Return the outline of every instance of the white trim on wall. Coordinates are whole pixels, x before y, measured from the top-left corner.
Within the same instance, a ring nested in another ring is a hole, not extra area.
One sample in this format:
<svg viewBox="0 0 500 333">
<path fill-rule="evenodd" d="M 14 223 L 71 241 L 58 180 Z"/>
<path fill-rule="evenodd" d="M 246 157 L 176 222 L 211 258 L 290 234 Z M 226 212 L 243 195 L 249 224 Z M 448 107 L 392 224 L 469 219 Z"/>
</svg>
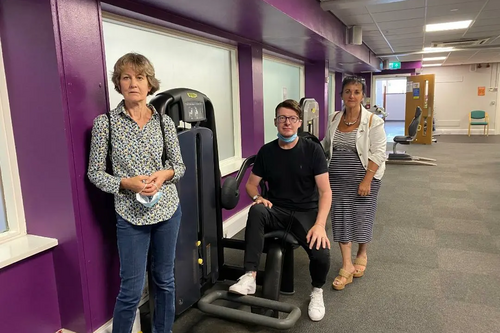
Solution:
<svg viewBox="0 0 500 333">
<path fill-rule="evenodd" d="M 8 230 L 0 234 L 0 243 L 21 236 L 26 235 L 26 226 L 19 174 L 17 160 L 17 156 L 15 146 L 7 84 L 4 66 L 1 40 L 0 43 L 0 175 L 1 179 L 0 184 L 3 189 L 3 199 L 0 195 L 0 200 L 4 200 L 7 225 Z"/>
<path fill-rule="evenodd" d="M 244 208 L 240 211 L 223 222 L 223 232 L 224 238 L 231 238 L 239 232 L 245 228 L 247 221 L 248 213 L 251 205 Z"/>
</svg>

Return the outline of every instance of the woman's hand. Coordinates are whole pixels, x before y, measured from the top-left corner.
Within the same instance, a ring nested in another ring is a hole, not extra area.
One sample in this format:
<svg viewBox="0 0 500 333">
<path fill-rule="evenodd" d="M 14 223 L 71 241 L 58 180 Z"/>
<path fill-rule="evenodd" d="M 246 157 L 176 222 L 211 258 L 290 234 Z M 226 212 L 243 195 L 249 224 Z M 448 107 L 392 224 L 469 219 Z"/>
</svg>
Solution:
<svg viewBox="0 0 500 333">
<path fill-rule="evenodd" d="M 363 180 L 360 184 L 358 190 L 358 195 L 363 196 L 367 196 L 370 194 L 371 186 L 371 181 Z"/>
<path fill-rule="evenodd" d="M 130 190 L 136 193 L 140 193 L 146 190 L 151 190 L 151 187 L 155 188 L 152 184 L 147 184 L 146 181 L 149 177 L 144 175 L 140 175 L 134 177 L 121 179 L 121 187 L 125 189 Z"/>
<path fill-rule="evenodd" d="M 172 179 L 174 172 L 171 168 L 167 170 L 163 170 L 157 171 L 150 175 L 144 182 L 150 186 L 146 188 L 141 194 L 143 194 L 147 196 L 151 196 L 157 193 L 165 181 Z"/>
</svg>

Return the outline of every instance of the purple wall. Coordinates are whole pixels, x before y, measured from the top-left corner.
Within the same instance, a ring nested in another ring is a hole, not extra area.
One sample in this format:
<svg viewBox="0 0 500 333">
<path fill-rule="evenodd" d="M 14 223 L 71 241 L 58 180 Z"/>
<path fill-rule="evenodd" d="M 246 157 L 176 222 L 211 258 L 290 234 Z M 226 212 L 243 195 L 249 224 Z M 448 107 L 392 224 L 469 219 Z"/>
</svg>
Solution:
<svg viewBox="0 0 500 333">
<path fill-rule="evenodd" d="M 319 138 L 321 139 L 324 137 L 327 124 L 326 125 L 328 114 L 328 85 L 327 81 L 328 75 L 328 67 L 326 62 L 316 63 L 306 63 L 305 68 L 305 97 L 316 99 L 318 101 L 320 113 L 319 118 Z"/>
<path fill-rule="evenodd" d="M 57 297 L 56 282 L 56 277 L 53 269 L 54 265 L 52 252 L 45 252 L 0 270 L 0 284 L 1 288 L 0 309 L 0 332 L 32 333 L 41 332 L 54 333 L 61 327 L 61 323 L 59 313 L 53 310 L 59 308 Z"/>
<path fill-rule="evenodd" d="M 343 73 L 337 72 L 335 72 L 335 111 L 340 111 L 342 107 L 342 101 L 341 97 L 342 85 Z"/>
<path fill-rule="evenodd" d="M 242 157 L 246 158 L 256 154 L 264 142 L 263 88 L 263 60 L 262 47 L 239 44 L 238 49 L 239 81 L 240 89 L 240 111 L 241 129 Z M 240 185 L 240 198 L 238 204 L 234 209 L 229 211 L 223 210 L 222 215 L 224 221 L 252 203 L 251 199 L 247 195 L 245 189 L 245 184 L 248 178 L 249 172 Z M 228 176 L 235 177 L 235 173 Z M 223 177 L 222 181 L 226 180 Z"/>
<path fill-rule="evenodd" d="M 53 250 L 54 262 L 45 261 L 49 266 L 38 274 L 27 275 L 22 273 L 24 269 L 30 271 L 35 263 L 31 258 L 12 267 L 11 278 L 29 290 L 41 280 L 45 281 L 56 276 L 54 283 L 57 283 L 61 318 L 62 324 L 79 332 L 84 332 L 83 303 L 80 260 L 79 255 L 81 248 L 78 243 L 74 212 L 71 167 L 72 163 L 68 145 L 69 131 L 64 110 L 52 16 L 51 0 L 6 0 L 1 3 L 1 33 L 6 75 L 8 84 L 10 104 L 27 227 L 29 233 L 57 238 L 60 244 Z M 44 301 L 36 298 L 41 295 L 24 292 L 16 298 L 20 304 L 30 301 L 36 303 Z M 14 328 L 20 322 L 11 317 L 4 317 L 1 322 Z M 56 302 L 49 302 L 45 311 L 60 314 Z M 38 322 L 26 319 L 23 325 L 33 325 L 31 332 L 38 332 Z M 52 272 L 50 277 L 44 275 L 49 267 Z"/>
</svg>

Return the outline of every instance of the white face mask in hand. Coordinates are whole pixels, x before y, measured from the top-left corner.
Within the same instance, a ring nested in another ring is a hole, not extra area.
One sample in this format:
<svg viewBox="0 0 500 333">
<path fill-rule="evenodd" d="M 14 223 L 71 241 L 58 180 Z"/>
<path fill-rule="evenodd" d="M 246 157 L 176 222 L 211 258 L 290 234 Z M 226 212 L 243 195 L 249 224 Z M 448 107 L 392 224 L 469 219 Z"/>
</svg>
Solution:
<svg viewBox="0 0 500 333">
<path fill-rule="evenodd" d="M 149 208 L 153 207 L 160 199 L 162 197 L 163 193 L 162 192 L 158 192 L 151 196 L 146 196 L 139 193 L 136 194 L 136 200 L 138 201 L 145 206 Z"/>
</svg>

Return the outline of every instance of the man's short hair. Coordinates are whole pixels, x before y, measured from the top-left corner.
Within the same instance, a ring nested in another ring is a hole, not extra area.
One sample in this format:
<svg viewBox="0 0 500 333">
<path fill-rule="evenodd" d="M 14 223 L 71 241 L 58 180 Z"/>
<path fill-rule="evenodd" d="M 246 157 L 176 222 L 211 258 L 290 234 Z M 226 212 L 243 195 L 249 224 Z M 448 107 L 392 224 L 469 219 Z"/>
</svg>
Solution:
<svg viewBox="0 0 500 333">
<path fill-rule="evenodd" d="M 277 117 L 277 113 L 280 108 L 286 108 L 294 110 L 297 114 L 298 118 L 302 120 L 302 111 L 300 106 L 298 102 L 292 99 L 288 99 L 278 104 L 275 110 L 275 117 Z"/>
</svg>

